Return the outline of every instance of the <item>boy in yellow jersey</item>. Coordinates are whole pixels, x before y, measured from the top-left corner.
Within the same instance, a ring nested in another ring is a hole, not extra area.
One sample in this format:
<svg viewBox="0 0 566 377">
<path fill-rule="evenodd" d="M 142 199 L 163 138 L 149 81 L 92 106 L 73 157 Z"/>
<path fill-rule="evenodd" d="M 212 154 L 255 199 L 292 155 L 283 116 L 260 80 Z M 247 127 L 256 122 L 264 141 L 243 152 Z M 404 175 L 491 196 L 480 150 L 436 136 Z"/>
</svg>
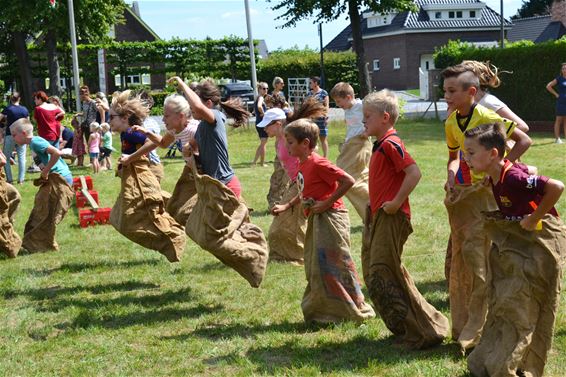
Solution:
<svg viewBox="0 0 566 377">
<path fill-rule="evenodd" d="M 479 87 L 479 79 L 460 64 L 443 70 L 445 98 L 449 107 L 454 110 L 447 119 L 445 125 L 446 138 L 449 154 L 445 189 L 447 193 L 445 201 L 451 229 L 452 255 L 449 283 L 450 308 L 452 319 L 452 336 L 464 350 L 472 348 L 478 343 L 487 314 L 487 256 L 491 243 L 483 228 L 482 211 L 492 211 L 498 209 L 493 196 L 483 179 L 484 175 L 471 172 L 468 166 L 461 156 L 461 152 L 465 152 L 464 139 L 464 132 L 485 123 L 501 123 L 504 127 L 506 136 L 516 142 L 506 158 L 513 162 L 526 151 L 531 143 L 530 138 L 516 127 L 515 123 L 501 117 L 494 112 L 474 102 L 474 97 Z"/>
</svg>

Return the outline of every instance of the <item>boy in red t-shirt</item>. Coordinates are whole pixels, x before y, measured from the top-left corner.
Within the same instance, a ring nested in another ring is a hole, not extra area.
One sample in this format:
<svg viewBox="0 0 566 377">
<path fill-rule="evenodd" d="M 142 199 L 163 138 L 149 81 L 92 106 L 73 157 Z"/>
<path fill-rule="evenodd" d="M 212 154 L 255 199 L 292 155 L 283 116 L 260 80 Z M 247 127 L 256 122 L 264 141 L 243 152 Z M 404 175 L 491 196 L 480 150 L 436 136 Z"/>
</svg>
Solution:
<svg viewBox="0 0 566 377">
<path fill-rule="evenodd" d="M 489 254 L 490 280 L 487 318 L 480 341 L 469 356 L 468 366 L 473 375 L 517 375 L 542 376 L 547 354 L 551 346 L 556 313 L 560 300 L 561 263 L 566 251 L 566 228 L 560 219 L 554 206 L 564 190 L 564 183 L 547 177 L 530 174 L 526 165 L 512 162 L 504 158 L 505 146 L 505 135 L 501 125 L 491 123 L 478 126 L 465 132 L 466 161 L 474 172 L 488 174 L 499 211 L 486 213 L 484 227 L 493 243 Z"/>
<path fill-rule="evenodd" d="M 370 206 L 364 234 L 362 253 L 362 265 L 364 277 L 372 301 L 387 326 L 404 346 L 414 349 L 418 349 L 440 344 L 448 333 L 448 319 L 426 301 L 417 289 L 410 275 L 401 262 L 403 247 L 412 230 L 410 222 L 410 210 L 408 197 L 421 178 L 420 170 L 405 148 L 394 127 L 399 111 L 397 98 L 393 92 L 383 90 L 368 94 L 363 101 L 363 109 L 366 137 L 374 136 L 377 140 L 374 144 L 369 167 L 369 190 Z"/>
<path fill-rule="evenodd" d="M 298 158 L 300 162 L 297 180 L 299 187 L 299 194 L 288 203 L 275 205 L 271 212 L 277 214 L 287 210 L 302 201 L 308 220 L 304 246 L 304 263 L 307 280 L 307 285 L 301 305 L 305 322 L 331 323 L 349 320 L 360 322 L 376 316 L 371 306 L 365 303 L 360 281 L 350 254 L 350 227 L 348 213 L 341 198 L 354 182 L 352 177 L 314 152 L 317 143 L 319 132 L 318 126 L 308 119 L 300 119 L 285 126 L 285 138 L 289 154 Z"/>
</svg>

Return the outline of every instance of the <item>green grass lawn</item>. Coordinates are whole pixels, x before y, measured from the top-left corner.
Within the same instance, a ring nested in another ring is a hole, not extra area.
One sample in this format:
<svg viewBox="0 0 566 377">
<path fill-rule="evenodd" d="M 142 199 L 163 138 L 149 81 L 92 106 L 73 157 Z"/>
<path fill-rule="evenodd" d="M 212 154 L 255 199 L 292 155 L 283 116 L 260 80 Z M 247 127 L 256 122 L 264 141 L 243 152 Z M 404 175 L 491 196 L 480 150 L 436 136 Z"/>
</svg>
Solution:
<svg viewBox="0 0 566 377">
<path fill-rule="evenodd" d="M 305 376 L 325 375 L 340 376 L 368 375 L 379 376 L 466 376 L 466 362 L 450 338 L 441 346 L 426 351 L 405 351 L 394 346 L 391 335 L 379 317 L 360 326 L 348 323 L 320 329 L 304 326 L 300 305 L 306 282 L 303 268 L 282 264 L 269 264 L 262 286 L 258 289 L 251 288 L 244 279 L 189 240 L 181 263 L 170 264 L 157 252 L 145 249 L 129 241 L 108 225 L 79 229 L 77 212 L 73 207 L 58 228 L 57 237 L 61 251 L 0 260 L 0 376 L 101 375 L 107 376 L 272 375 Z M 448 297 L 443 273 L 445 248 L 448 234 L 447 217 L 442 202 L 447 157 L 442 124 L 435 122 L 401 122 L 397 129 L 424 174 L 411 199 L 413 232 L 406 245 L 403 259 L 418 287 L 430 303 L 449 317 Z M 229 131 L 231 161 L 242 183 L 244 198 L 254 210 L 251 220 L 267 232 L 271 219 L 266 212 L 266 197 L 272 167 L 250 167 L 258 141 L 256 131 L 252 128 Z M 539 173 L 566 181 L 566 147 L 552 143 L 551 135 L 535 135 L 534 144 L 523 159 L 527 164 L 539 166 Z M 546 368 L 547 376 L 563 376 L 566 369 L 566 305 L 563 295 L 557 317 L 554 344 Z M 102 172 L 93 179 L 102 205 L 112 207 L 121 183 L 112 172 Z M 22 234 L 36 191 L 29 180 L 37 175 L 27 175 L 28 181 L 19 188 L 23 198 L 16 222 L 17 231 Z M 360 274 L 361 221 L 350 206 L 352 252 Z M 164 160 L 166 175 L 162 186 L 171 192 L 183 166 L 182 159 Z M 335 121 L 330 128 L 331 161 L 337 158 L 337 146 L 345 133 L 344 125 Z M 560 213 L 566 213 L 566 200 L 564 195 L 557 207 Z M 268 161 L 274 158 L 273 139 L 268 143 Z M 88 169 L 73 169 L 75 175 L 91 173 Z"/>
</svg>

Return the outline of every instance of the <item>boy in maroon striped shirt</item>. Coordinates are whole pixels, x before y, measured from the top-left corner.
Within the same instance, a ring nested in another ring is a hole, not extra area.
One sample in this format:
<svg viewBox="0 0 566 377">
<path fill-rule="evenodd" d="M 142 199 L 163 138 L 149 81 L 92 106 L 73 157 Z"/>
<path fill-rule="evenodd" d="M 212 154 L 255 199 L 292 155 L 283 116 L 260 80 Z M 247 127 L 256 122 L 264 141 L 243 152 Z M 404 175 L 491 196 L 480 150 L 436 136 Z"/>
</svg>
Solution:
<svg viewBox="0 0 566 377">
<path fill-rule="evenodd" d="M 501 124 L 484 124 L 465 132 L 465 160 L 473 171 L 487 173 L 499 211 L 485 214 L 485 229 L 493 242 L 489 257 L 490 272 L 488 316 L 480 342 L 469 356 L 468 367 L 474 376 L 503 375 L 542 375 L 548 352 L 551 346 L 553 330 L 560 292 L 561 265 L 566 251 L 566 228 L 560 219 L 554 206 L 564 190 L 564 183 L 550 178 L 529 174 L 527 166 L 520 163 L 512 163 L 504 158 L 505 146 L 505 135 Z"/>
</svg>

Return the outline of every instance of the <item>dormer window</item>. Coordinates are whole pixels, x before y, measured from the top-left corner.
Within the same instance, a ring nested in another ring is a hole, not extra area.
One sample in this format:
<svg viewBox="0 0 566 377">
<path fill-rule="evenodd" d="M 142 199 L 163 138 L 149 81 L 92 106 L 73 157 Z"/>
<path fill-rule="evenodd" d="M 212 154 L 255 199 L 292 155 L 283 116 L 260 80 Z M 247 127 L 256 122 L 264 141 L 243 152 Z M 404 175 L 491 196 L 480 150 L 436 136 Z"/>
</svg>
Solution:
<svg viewBox="0 0 566 377">
<path fill-rule="evenodd" d="M 481 18 L 481 14 L 486 5 L 482 2 L 472 3 L 458 3 L 459 0 L 450 0 L 449 2 L 441 1 L 430 4 L 424 4 L 421 6 L 422 10 L 426 11 L 430 21 L 440 21 L 448 19 L 466 19 L 477 20 Z"/>
<path fill-rule="evenodd" d="M 476 16 L 476 12 L 475 10 L 471 10 L 470 12 L 469 10 L 469 17 L 471 18 L 475 18 Z"/>
<path fill-rule="evenodd" d="M 442 12 L 438 11 L 436 12 L 435 13 L 435 19 L 441 19 L 442 17 Z"/>
<path fill-rule="evenodd" d="M 463 12 L 461 11 L 456 11 L 456 18 L 462 18 L 463 16 Z"/>
<path fill-rule="evenodd" d="M 454 11 L 450 11 L 448 12 L 449 18 L 453 19 L 451 18 L 455 18 L 455 13 Z"/>
<path fill-rule="evenodd" d="M 367 24 L 368 28 L 381 27 L 381 26 L 390 25 L 393 20 L 398 13 L 393 13 L 389 12 L 384 14 L 374 13 L 366 13 L 362 16 L 367 19 Z"/>
</svg>

